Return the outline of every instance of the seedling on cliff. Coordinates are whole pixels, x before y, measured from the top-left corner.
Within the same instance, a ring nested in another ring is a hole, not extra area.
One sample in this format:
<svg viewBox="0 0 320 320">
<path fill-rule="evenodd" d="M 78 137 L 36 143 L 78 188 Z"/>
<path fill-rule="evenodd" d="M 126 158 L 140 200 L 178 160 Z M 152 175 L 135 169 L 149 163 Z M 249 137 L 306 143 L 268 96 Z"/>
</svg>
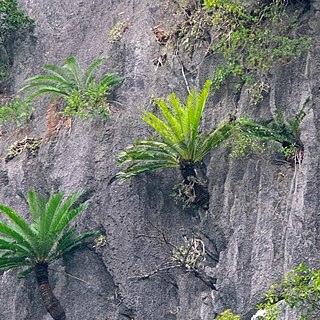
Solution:
<svg viewBox="0 0 320 320">
<path fill-rule="evenodd" d="M 121 165 L 126 164 L 131 164 L 128 168 L 124 169 L 118 173 L 116 177 L 121 180 L 127 179 L 142 173 L 162 168 L 179 168 L 183 179 L 183 185 L 192 187 L 192 193 L 194 197 L 190 202 L 208 209 L 209 195 L 206 185 L 203 183 L 198 183 L 199 179 L 196 169 L 206 155 L 229 137 L 232 132 L 233 124 L 229 122 L 224 122 L 219 125 L 217 129 L 206 135 L 200 132 L 200 122 L 210 88 L 211 82 L 207 80 L 201 92 L 191 91 L 184 106 L 173 92 L 167 100 L 160 99 L 156 102 L 160 113 L 159 117 L 150 112 L 144 111 L 142 120 L 154 129 L 160 137 L 146 140 L 139 140 L 119 154 L 117 162 Z"/>
<path fill-rule="evenodd" d="M 108 108 L 109 104 L 107 100 L 109 94 L 112 87 L 124 80 L 115 73 L 109 73 L 104 76 L 101 81 L 97 81 L 94 74 L 99 66 L 107 59 L 104 56 L 97 59 L 85 70 L 82 69 L 76 57 L 70 55 L 66 60 L 62 67 L 54 65 L 45 65 L 43 68 L 48 74 L 34 76 L 26 80 L 28 84 L 20 90 L 35 90 L 26 98 L 30 101 L 39 96 L 48 93 L 54 94 L 57 97 L 62 97 L 66 104 L 63 113 L 68 116 L 78 116 L 85 118 L 99 114 L 108 118 L 109 112 Z"/>
<path fill-rule="evenodd" d="M 79 199 L 81 192 L 75 193 L 62 202 L 63 195 L 61 192 L 50 197 L 48 201 L 34 192 L 29 192 L 29 196 L 28 200 L 31 219 L 30 223 L 12 209 L 0 204 L 0 209 L 2 213 L 8 220 L 0 219 L 0 270 L 7 270 L 17 268 L 23 268 L 23 271 L 17 275 L 22 278 L 34 270 L 37 282 L 43 300 L 47 310 L 55 320 L 62 320 L 66 319 L 65 313 L 60 303 L 54 295 L 50 286 L 48 279 L 48 268 L 49 264 L 58 259 L 70 251 L 79 247 L 89 238 L 95 234 L 91 232 L 75 235 L 76 225 L 71 225 L 72 220 L 81 212 L 86 208 L 86 204 L 82 203 L 78 205 L 74 205 Z"/>
</svg>

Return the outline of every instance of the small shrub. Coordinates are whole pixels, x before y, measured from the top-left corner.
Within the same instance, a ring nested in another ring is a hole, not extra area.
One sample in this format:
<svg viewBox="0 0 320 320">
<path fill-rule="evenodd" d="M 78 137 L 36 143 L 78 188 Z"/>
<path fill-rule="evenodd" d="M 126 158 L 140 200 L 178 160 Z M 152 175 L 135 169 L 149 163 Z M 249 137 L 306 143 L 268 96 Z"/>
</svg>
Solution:
<svg viewBox="0 0 320 320">
<path fill-rule="evenodd" d="M 106 59 L 105 57 L 98 58 L 85 70 L 82 69 L 78 61 L 74 56 L 69 56 L 62 67 L 53 65 L 45 65 L 43 68 L 48 74 L 34 76 L 26 80 L 28 84 L 20 90 L 35 90 L 27 97 L 27 101 L 31 101 L 41 95 L 49 93 L 54 95 L 55 100 L 60 96 L 64 102 L 64 108 L 63 113 L 67 116 L 77 116 L 83 118 L 87 118 L 91 116 L 101 115 L 106 118 L 109 116 L 109 107 L 108 98 L 111 88 L 124 80 L 114 73 L 107 74 L 98 82 L 94 74 L 97 69 Z"/>
<path fill-rule="evenodd" d="M 298 57 L 310 47 L 311 39 L 306 37 L 299 37 L 295 38 L 291 36 L 292 30 L 296 28 L 295 17 L 290 18 L 286 11 L 286 1 L 278 0 L 269 2 L 263 5 L 257 5 L 250 13 L 245 2 L 236 0 L 204 0 L 204 7 L 212 14 L 212 22 L 211 31 L 216 40 L 213 44 L 213 51 L 221 53 L 225 60 L 225 64 L 223 74 L 221 78 L 221 69 L 216 69 L 213 82 L 224 81 L 228 76 L 232 75 L 240 78 L 242 82 L 246 85 L 251 95 L 251 103 L 255 104 L 261 100 L 263 91 L 268 91 L 268 73 L 275 62 L 286 63 L 291 60 Z"/>
<path fill-rule="evenodd" d="M 23 29 L 29 26 L 33 23 L 33 19 L 26 16 L 23 11 L 18 6 L 17 0 L 0 0 L 0 53 L 0 85 L 2 85 L 2 81 L 6 78 L 8 70 L 10 63 L 7 51 L 9 42 L 12 41 L 18 31 Z"/>
<path fill-rule="evenodd" d="M 277 151 L 282 152 L 285 157 L 286 161 L 292 164 L 296 164 L 298 157 L 301 161 L 303 154 L 303 145 L 300 139 L 300 125 L 306 114 L 303 108 L 290 120 L 286 120 L 280 110 L 276 110 L 274 118 L 270 121 L 255 121 L 244 116 L 235 122 L 235 127 L 234 132 L 231 138 L 228 142 L 232 149 L 231 158 L 237 158 L 254 154 L 258 152 L 262 153 L 269 149 L 268 147 L 268 143 L 272 144 L 270 147 Z"/>
<path fill-rule="evenodd" d="M 311 269 L 304 263 L 302 263 L 286 275 L 284 280 L 279 284 L 274 284 L 266 295 L 266 302 L 258 306 L 259 309 L 265 309 L 267 313 L 266 317 L 262 319 L 271 320 L 277 319 L 279 312 L 277 305 L 280 301 L 284 301 L 289 307 L 298 311 L 301 316 L 300 320 L 307 320 L 311 317 L 320 314 L 320 270 Z"/>
<path fill-rule="evenodd" d="M 33 108 L 30 103 L 24 100 L 19 97 L 17 97 L 11 100 L 10 100 L 1 106 L 0 107 L 0 124 L 13 123 L 14 123 L 19 126 L 29 121 L 32 113 Z"/>
<path fill-rule="evenodd" d="M 174 249 L 173 257 L 172 257 L 175 262 L 179 264 L 180 267 L 182 267 L 188 271 L 196 271 L 200 270 L 204 268 L 204 261 L 206 260 L 205 255 L 205 248 L 204 244 L 202 240 L 196 238 L 188 239 L 186 238 L 184 244 Z"/>
<path fill-rule="evenodd" d="M 234 315 L 229 308 L 228 310 L 226 310 L 222 313 L 216 318 L 214 319 L 217 320 L 240 320 L 240 316 Z"/>
</svg>

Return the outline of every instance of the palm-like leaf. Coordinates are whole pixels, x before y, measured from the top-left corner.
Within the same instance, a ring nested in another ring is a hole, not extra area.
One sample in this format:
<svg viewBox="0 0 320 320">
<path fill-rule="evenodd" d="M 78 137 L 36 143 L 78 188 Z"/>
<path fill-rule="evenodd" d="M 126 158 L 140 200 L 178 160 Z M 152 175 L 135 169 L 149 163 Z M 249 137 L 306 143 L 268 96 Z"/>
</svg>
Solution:
<svg viewBox="0 0 320 320">
<path fill-rule="evenodd" d="M 85 209 L 86 205 L 82 203 L 76 206 L 74 205 L 81 195 L 81 192 L 75 193 L 62 202 L 63 194 L 59 193 L 51 196 L 47 202 L 44 198 L 31 191 L 28 199 L 31 218 L 31 222 L 29 223 L 12 209 L 6 206 L 0 205 L 0 210 L 11 222 L 0 220 L 0 269 L 7 270 L 13 268 L 24 266 L 28 267 L 40 263 L 44 263 L 48 264 L 81 244 L 85 240 L 93 235 L 93 232 L 89 232 L 78 235 L 75 235 L 76 225 L 71 226 L 73 219 L 81 212 Z"/>
<path fill-rule="evenodd" d="M 88 68 L 84 74 L 82 78 L 82 83 L 84 87 L 87 87 L 95 80 L 94 73 L 99 66 L 106 60 L 106 57 L 102 56 L 102 57 L 96 59 Z"/>
<path fill-rule="evenodd" d="M 207 80 L 200 94 L 193 89 L 189 95 L 186 104 L 184 106 L 173 92 L 169 97 L 167 101 L 161 99 L 157 101 L 160 113 L 160 117 L 150 112 L 144 111 L 142 120 L 152 127 L 160 136 L 160 141 L 153 139 L 138 141 L 119 154 L 117 161 L 118 165 L 131 164 L 130 167 L 121 171 L 117 174 L 117 178 L 124 180 L 141 173 L 161 168 L 175 167 L 179 167 L 182 162 L 193 163 L 201 161 L 206 154 L 230 136 L 232 132 L 233 124 L 227 122 L 223 123 L 214 131 L 207 136 L 201 135 L 199 131 L 200 124 L 206 101 L 209 93 L 211 82 Z"/>
<path fill-rule="evenodd" d="M 79 93 L 84 90 L 88 89 L 93 84 L 97 84 L 103 88 L 104 90 L 103 94 L 116 84 L 123 80 L 123 78 L 119 77 L 115 73 L 111 73 L 104 76 L 101 82 L 96 83 L 94 74 L 97 69 L 106 59 L 106 57 L 99 57 L 85 70 L 82 69 L 76 57 L 70 55 L 66 60 L 62 66 L 46 65 L 42 68 L 47 72 L 43 75 L 39 75 L 26 79 L 27 85 L 23 87 L 20 91 L 31 90 L 35 90 L 28 96 L 28 100 L 30 101 L 37 97 L 46 93 L 54 93 L 64 97 L 71 97 L 73 92 L 75 91 Z"/>
<path fill-rule="evenodd" d="M 291 132 L 289 127 L 282 121 L 280 125 L 276 120 L 270 123 L 256 122 L 253 120 L 246 117 L 242 117 L 237 123 L 237 128 L 242 131 L 244 131 L 265 141 L 277 141 L 281 143 L 286 142 L 291 145 L 295 145 L 297 142 L 297 137 Z"/>
</svg>

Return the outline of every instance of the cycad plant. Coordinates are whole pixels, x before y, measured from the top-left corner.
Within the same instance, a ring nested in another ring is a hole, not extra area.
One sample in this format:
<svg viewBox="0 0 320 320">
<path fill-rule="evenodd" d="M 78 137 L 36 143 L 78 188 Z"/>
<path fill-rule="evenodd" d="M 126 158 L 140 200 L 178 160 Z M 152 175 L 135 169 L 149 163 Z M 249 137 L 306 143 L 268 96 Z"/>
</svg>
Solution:
<svg viewBox="0 0 320 320">
<path fill-rule="evenodd" d="M 57 97 L 61 97 L 65 100 L 66 104 L 64 109 L 64 113 L 69 116 L 74 115 L 84 117 L 101 113 L 105 116 L 108 116 L 108 103 L 107 99 L 111 88 L 123 80 L 115 73 L 109 73 L 103 76 L 102 80 L 98 81 L 95 75 L 97 68 L 106 60 L 106 56 L 98 58 L 85 70 L 82 69 L 76 57 L 70 55 L 66 60 L 62 67 L 54 65 L 46 65 L 42 68 L 47 72 L 43 75 L 37 75 L 26 80 L 28 84 L 20 90 L 34 90 L 26 99 L 30 101 L 39 96 L 48 93 L 54 94 Z"/>
<path fill-rule="evenodd" d="M 179 168 L 183 178 L 182 188 L 184 196 L 188 196 L 187 204 L 196 204 L 206 208 L 208 207 L 209 196 L 205 182 L 201 181 L 196 169 L 204 157 L 213 149 L 229 137 L 232 132 L 233 124 L 229 122 L 224 122 L 220 124 L 218 128 L 206 135 L 200 132 L 200 124 L 205 105 L 210 88 L 211 82 L 207 80 L 201 92 L 197 92 L 193 89 L 188 96 L 186 104 L 184 106 L 174 93 L 169 96 L 168 100 L 159 99 L 157 103 L 160 113 L 159 117 L 150 112 L 144 111 L 142 120 L 154 129 L 160 137 L 146 140 L 138 141 L 119 154 L 117 161 L 119 165 L 130 164 L 128 168 L 124 169 L 118 173 L 116 177 L 121 180 L 127 179 L 142 173 L 157 169 L 174 167 Z"/>
<path fill-rule="evenodd" d="M 303 154 L 303 145 L 300 139 L 300 125 L 306 114 L 305 110 L 301 109 L 291 120 L 286 120 L 280 110 L 276 110 L 274 118 L 270 121 L 255 121 L 247 117 L 240 118 L 235 124 L 235 128 L 231 144 L 233 148 L 233 155 L 237 156 L 241 156 L 251 151 L 264 151 L 264 144 L 268 142 L 278 142 L 278 150 L 282 152 L 287 162 L 294 164 L 297 162 L 301 162 Z"/>
<path fill-rule="evenodd" d="M 7 270 L 17 268 L 24 268 L 17 276 L 22 277 L 33 271 L 35 272 L 37 283 L 43 300 L 47 310 L 54 319 L 59 320 L 67 319 L 65 313 L 60 303 L 53 293 L 48 280 L 48 268 L 49 264 L 58 259 L 67 253 L 83 244 L 85 240 L 94 235 L 93 231 L 75 235 L 76 228 L 75 224 L 71 225 L 72 221 L 86 208 L 86 203 L 75 204 L 79 199 L 81 192 L 72 194 L 63 202 L 63 193 L 58 193 L 50 196 L 48 201 L 43 197 L 38 195 L 34 192 L 30 190 L 28 199 L 29 207 L 29 211 L 31 218 L 29 223 L 21 216 L 11 208 L 0 204 L 0 209 L 4 218 L 0 218 L 0 270 Z"/>
</svg>

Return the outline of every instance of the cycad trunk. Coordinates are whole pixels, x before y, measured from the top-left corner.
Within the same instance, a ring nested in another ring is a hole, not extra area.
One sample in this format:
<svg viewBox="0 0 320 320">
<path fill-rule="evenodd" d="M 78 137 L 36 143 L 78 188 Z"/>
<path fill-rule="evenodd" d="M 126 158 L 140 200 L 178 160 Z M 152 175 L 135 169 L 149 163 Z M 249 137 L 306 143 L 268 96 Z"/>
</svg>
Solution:
<svg viewBox="0 0 320 320">
<path fill-rule="evenodd" d="M 209 205 L 209 194 L 208 189 L 205 183 L 201 183 L 200 179 L 197 175 L 195 168 L 195 164 L 192 162 L 188 161 L 184 161 L 180 163 L 180 170 L 184 180 L 184 184 L 190 186 L 193 184 L 193 190 L 195 195 L 195 199 L 192 203 L 201 207 L 206 210 L 208 209 Z"/>
<path fill-rule="evenodd" d="M 37 283 L 40 291 L 41 296 L 44 302 L 46 309 L 55 320 L 65 320 L 66 316 L 64 311 L 60 303 L 56 297 L 54 295 L 50 286 L 48 276 L 48 264 L 44 263 L 39 263 L 35 265 L 35 270 Z"/>
</svg>

